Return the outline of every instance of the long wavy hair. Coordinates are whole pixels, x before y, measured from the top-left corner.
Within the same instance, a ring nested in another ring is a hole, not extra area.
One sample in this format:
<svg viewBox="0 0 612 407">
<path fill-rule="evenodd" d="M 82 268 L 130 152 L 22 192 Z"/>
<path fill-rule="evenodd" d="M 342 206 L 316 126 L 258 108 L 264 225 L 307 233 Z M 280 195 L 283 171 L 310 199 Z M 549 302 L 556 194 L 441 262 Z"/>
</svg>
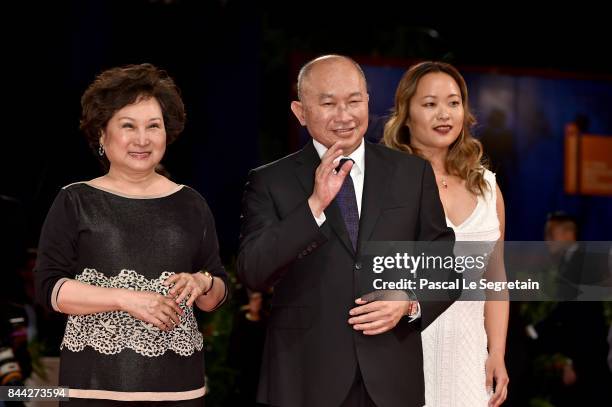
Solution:
<svg viewBox="0 0 612 407">
<path fill-rule="evenodd" d="M 385 125 L 382 141 L 388 147 L 423 157 L 422 153 L 412 145 L 410 131 L 407 125 L 411 100 L 416 92 L 418 84 L 421 78 L 430 73 L 444 73 L 453 78 L 460 88 L 462 103 L 464 111 L 464 119 L 461 134 L 450 146 L 445 163 L 445 169 L 449 174 L 457 176 L 466 181 L 466 188 L 471 192 L 477 195 L 483 195 L 489 187 L 484 179 L 484 168 L 486 164 L 483 160 L 483 149 L 481 143 L 473 137 L 471 130 L 476 123 L 476 120 L 469 108 L 467 84 L 459 71 L 450 64 L 439 62 L 425 61 L 410 67 L 401 80 L 395 93 L 395 105 L 390 118 Z"/>
</svg>

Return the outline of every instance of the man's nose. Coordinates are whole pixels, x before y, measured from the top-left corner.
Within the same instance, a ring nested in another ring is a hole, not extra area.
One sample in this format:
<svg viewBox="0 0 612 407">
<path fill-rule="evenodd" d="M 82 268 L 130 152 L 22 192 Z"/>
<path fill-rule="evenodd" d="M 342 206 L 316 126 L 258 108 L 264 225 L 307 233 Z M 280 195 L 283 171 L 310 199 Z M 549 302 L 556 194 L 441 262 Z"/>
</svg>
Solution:
<svg viewBox="0 0 612 407">
<path fill-rule="evenodd" d="M 336 110 L 336 120 L 342 122 L 350 121 L 352 118 L 348 111 L 348 105 L 343 104 L 339 104 Z"/>
</svg>

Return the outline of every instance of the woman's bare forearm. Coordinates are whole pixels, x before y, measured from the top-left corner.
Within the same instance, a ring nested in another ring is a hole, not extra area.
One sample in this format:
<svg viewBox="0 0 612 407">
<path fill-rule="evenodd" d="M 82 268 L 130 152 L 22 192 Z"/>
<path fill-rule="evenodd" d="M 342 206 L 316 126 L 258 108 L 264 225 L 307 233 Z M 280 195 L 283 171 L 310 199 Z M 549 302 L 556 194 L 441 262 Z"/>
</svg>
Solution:
<svg viewBox="0 0 612 407">
<path fill-rule="evenodd" d="M 96 313 L 122 310 L 122 300 L 126 290 L 119 288 L 112 288 L 100 287 L 87 284 L 74 280 L 68 280 L 62 284 L 57 297 L 57 306 L 62 313 L 74 315 L 80 315 Z"/>
</svg>

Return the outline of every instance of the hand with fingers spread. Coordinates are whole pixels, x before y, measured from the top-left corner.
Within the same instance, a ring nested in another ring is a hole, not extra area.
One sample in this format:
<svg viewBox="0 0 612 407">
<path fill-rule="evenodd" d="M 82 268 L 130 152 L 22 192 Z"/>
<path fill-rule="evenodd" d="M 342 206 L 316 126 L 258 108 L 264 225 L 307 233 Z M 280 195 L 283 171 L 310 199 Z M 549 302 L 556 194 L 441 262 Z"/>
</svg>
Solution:
<svg viewBox="0 0 612 407">
<path fill-rule="evenodd" d="M 354 329 L 362 331 L 364 335 L 377 335 L 388 331 L 394 328 L 403 316 L 408 315 L 413 315 L 416 310 L 416 301 L 404 300 L 378 300 L 369 302 L 361 298 L 359 298 L 354 302 L 360 306 L 353 308 L 348 312 L 351 316 L 348 321 Z"/>
<path fill-rule="evenodd" d="M 173 274 L 165 280 L 163 284 L 167 286 L 173 285 L 169 291 L 168 296 L 174 300 L 176 304 L 179 304 L 186 299 L 186 305 L 191 307 L 199 296 L 207 292 L 212 286 L 214 277 L 207 273 L 196 272 L 198 273 L 183 273 Z"/>
<path fill-rule="evenodd" d="M 175 326 L 180 324 L 180 318 L 184 313 L 175 301 L 158 293 L 147 291 L 142 291 L 124 290 L 123 298 L 120 300 L 121 310 L 127 312 L 133 317 L 137 319 L 151 324 L 162 330 L 167 331 L 172 330 Z"/>
<path fill-rule="evenodd" d="M 352 161 L 346 161 L 339 170 L 336 170 L 340 159 L 343 155 L 342 142 L 335 142 L 327 151 L 323 156 L 320 163 L 315 172 L 315 182 L 313 192 L 308 201 L 311 210 L 316 217 L 319 217 L 324 210 L 329 206 L 338 193 L 343 183 L 345 178 L 350 172 L 353 165 Z"/>
<path fill-rule="evenodd" d="M 499 407 L 507 398 L 509 378 L 506 369 L 503 355 L 495 354 L 489 354 L 485 364 L 486 380 L 486 387 L 488 392 L 492 394 L 489 403 L 489 407 Z M 493 386 L 495 390 L 493 391 Z"/>
</svg>

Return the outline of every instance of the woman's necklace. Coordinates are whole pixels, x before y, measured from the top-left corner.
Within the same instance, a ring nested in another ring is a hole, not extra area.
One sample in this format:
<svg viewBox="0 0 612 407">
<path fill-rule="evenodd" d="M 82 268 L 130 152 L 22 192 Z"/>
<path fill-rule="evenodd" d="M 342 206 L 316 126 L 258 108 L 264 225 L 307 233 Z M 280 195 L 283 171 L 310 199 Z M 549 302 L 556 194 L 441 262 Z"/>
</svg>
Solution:
<svg viewBox="0 0 612 407">
<path fill-rule="evenodd" d="M 448 184 L 447 180 L 448 174 L 447 174 L 443 176 L 442 175 L 438 175 L 437 178 L 439 183 L 441 184 L 444 189 L 448 189 Z"/>
</svg>

